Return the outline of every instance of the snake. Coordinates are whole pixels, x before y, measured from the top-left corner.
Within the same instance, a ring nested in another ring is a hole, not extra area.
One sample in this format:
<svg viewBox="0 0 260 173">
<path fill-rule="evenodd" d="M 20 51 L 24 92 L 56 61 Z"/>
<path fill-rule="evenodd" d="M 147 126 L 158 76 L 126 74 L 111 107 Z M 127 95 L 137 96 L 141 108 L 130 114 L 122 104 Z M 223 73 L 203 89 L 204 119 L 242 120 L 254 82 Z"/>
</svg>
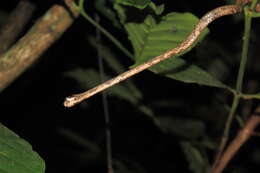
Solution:
<svg viewBox="0 0 260 173">
<path fill-rule="evenodd" d="M 65 98 L 64 105 L 66 107 L 71 107 L 92 96 L 106 89 L 127 79 L 140 72 L 145 70 L 150 67 L 155 65 L 173 56 L 181 53 L 190 47 L 191 47 L 194 42 L 198 39 L 200 35 L 207 26 L 212 22 L 218 18 L 223 17 L 221 16 L 231 15 L 242 11 L 242 6 L 237 4 L 238 5 L 225 5 L 214 9 L 205 14 L 198 22 L 194 28 L 184 41 L 181 43 L 176 47 L 169 50 L 162 54 L 151 59 L 146 62 L 127 71 L 101 84 L 91 89 L 79 94 L 75 94 Z"/>
</svg>

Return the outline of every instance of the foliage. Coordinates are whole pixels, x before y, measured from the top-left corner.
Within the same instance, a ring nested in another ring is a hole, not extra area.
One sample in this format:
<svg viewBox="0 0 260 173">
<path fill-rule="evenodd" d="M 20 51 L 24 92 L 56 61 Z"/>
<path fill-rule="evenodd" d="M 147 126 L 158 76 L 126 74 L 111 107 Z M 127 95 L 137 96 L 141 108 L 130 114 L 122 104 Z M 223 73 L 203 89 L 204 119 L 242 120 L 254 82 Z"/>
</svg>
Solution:
<svg viewBox="0 0 260 173">
<path fill-rule="evenodd" d="M 196 17 L 189 13 L 170 13 L 160 18 L 160 22 L 156 23 L 155 17 L 148 15 L 141 24 L 129 22 L 124 25 L 128 34 L 129 39 L 132 43 L 134 49 L 135 55 L 135 62 L 134 66 L 137 66 L 145 62 L 154 57 L 163 53 L 171 48 L 178 46 L 188 35 L 192 30 L 198 21 Z M 221 87 L 225 89 L 225 85 L 197 66 L 193 64 L 189 64 L 184 60 L 175 56 L 153 67 L 151 67 L 151 71 L 183 82 L 192 83 L 196 83 L 204 85 Z M 207 30 L 201 34 L 201 38 L 205 37 Z M 185 54 L 188 50 L 182 53 Z"/>
<path fill-rule="evenodd" d="M 116 4 L 117 3 L 125 5 L 133 6 L 137 8 L 143 9 L 144 8 L 148 6 L 146 5 L 150 5 L 148 4 L 152 2 L 149 0 L 137 1 L 139 0 L 116 0 Z"/>
<path fill-rule="evenodd" d="M 21 138 L 1 124 L 0 125 L 0 172 L 3 173 L 41 173 L 45 172 L 45 166 L 44 162 L 38 154 L 32 150 L 32 148 L 30 144 Z"/>
</svg>

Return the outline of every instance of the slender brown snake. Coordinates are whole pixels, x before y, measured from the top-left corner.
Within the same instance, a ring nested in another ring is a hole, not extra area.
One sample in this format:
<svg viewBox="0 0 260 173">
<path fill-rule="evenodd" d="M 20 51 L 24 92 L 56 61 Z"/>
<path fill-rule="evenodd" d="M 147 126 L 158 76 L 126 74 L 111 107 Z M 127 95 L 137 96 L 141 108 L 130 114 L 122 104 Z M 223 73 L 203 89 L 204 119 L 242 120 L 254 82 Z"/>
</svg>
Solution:
<svg viewBox="0 0 260 173">
<path fill-rule="evenodd" d="M 123 73 L 97 86 L 85 92 L 67 97 L 64 102 L 64 106 L 67 107 L 71 107 L 92 96 L 120 82 L 125 80 L 130 77 L 156 64 L 162 61 L 182 52 L 191 46 L 198 38 L 201 33 L 210 23 L 216 19 L 226 15 L 229 15 L 237 13 L 241 11 L 241 6 L 239 5 L 225 5 L 227 6 L 222 6 L 212 10 L 207 13 L 200 19 L 198 23 L 193 30 L 185 40 L 178 46 L 142 64 Z"/>
</svg>

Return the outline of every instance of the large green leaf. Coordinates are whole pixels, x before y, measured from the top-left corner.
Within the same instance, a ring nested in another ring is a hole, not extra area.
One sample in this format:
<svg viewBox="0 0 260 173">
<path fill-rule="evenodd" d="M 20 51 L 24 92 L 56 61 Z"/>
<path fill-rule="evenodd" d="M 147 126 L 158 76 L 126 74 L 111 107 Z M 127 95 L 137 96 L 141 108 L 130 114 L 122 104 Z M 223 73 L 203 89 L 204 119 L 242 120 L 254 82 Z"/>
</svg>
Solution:
<svg viewBox="0 0 260 173">
<path fill-rule="evenodd" d="M 184 60 L 178 57 L 176 57 L 176 58 L 168 60 L 159 64 L 155 67 L 152 67 L 151 70 L 156 73 L 169 77 L 173 79 L 187 83 L 196 83 L 202 85 L 210 86 L 215 87 L 226 88 L 228 87 L 198 66 L 191 64 L 188 63 Z"/>
<path fill-rule="evenodd" d="M 37 153 L 33 151 L 31 146 L 29 143 L 22 139 L 13 132 L 1 124 L 0 125 L 0 173 L 44 173 L 45 169 L 45 163 Z"/>
<path fill-rule="evenodd" d="M 178 46 L 189 34 L 193 29 L 199 20 L 199 19 L 190 13 L 169 13 L 160 20 L 158 23 L 153 16 L 149 15 L 146 17 L 143 23 L 128 23 L 124 25 L 128 33 L 129 39 L 132 43 L 134 49 L 135 57 L 135 62 L 134 66 L 139 65 L 167 51 L 168 50 Z M 196 45 L 198 41 L 187 50 L 182 53 L 160 63 L 149 69 L 150 70 L 156 73 L 164 75 L 173 79 L 188 83 L 195 83 L 203 85 L 225 88 L 227 87 L 224 84 L 199 67 L 195 65 L 187 63 L 184 59 L 176 58 L 190 50 Z M 204 30 L 199 39 L 200 41 L 208 33 L 208 29 Z"/>
<path fill-rule="evenodd" d="M 142 9 L 146 7 L 151 1 L 152 0 L 117 0 L 116 3 L 119 3 L 124 5 L 133 6 L 137 8 Z"/>
</svg>

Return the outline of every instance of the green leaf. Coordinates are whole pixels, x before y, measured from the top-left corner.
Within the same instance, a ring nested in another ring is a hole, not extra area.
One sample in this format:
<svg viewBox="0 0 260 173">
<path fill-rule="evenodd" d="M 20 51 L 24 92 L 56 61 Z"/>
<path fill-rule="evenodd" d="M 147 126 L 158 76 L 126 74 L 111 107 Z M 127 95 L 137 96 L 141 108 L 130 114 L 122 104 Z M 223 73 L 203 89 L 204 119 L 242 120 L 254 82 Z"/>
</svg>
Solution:
<svg viewBox="0 0 260 173">
<path fill-rule="evenodd" d="M 142 9 L 148 6 L 151 2 L 151 0 L 116 0 L 116 3 L 122 4 L 124 5 L 133 6 L 137 8 Z"/>
<path fill-rule="evenodd" d="M 31 145 L 13 132 L 1 124 L 0 125 L 0 172 L 3 173 L 44 173 L 45 169 L 45 164 L 41 157 L 35 152 L 32 149 Z"/>
<path fill-rule="evenodd" d="M 191 143 L 182 141 L 184 142 L 181 142 L 181 147 L 182 147 L 186 157 L 189 162 L 189 169 L 193 171 L 195 173 L 203 173 L 205 172 L 208 165 L 207 164 L 207 163 L 203 157 L 203 156 L 198 149 L 194 147 Z"/>
<path fill-rule="evenodd" d="M 120 23 L 123 24 L 125 23 L 127 19 L 126 10 L 125 8 L 124 8 L 120 5 L 116 3 L 114 3 L 113 7 L 114 9 L 117 13 Z"/>
<path fill-rule="evenodd" d="M 59 128 L 57 129 L 58 133 L 75 143 L 85 148 L 91 152 L 98 154 L 98 155 L 102 153 L 102 151 L 100 147 L 95 143 L 89 139 L 88 139 L 77 133 L 68 129 L 64 128 Z"/>
<path fill-rule="evenodd" d="M 116 168 L 116 172 L 123 173 L 146 173 L 146 171 L 144 169 L 139 163 L 132 160 L 127 159 L 123 158 L 124 159 L 120 158 L 120 160 L 118 159 L 114 159 L 114 164 Z"/>
<path fill-rule="evenodd" d="M 134 49 L 135 57 L 135 62 L 134 66 L 137 66 L 167 51 L 168 50 L 178 46 L 189 34 L 193 29 L 199 20 L 199 19 L 190 13 L 170 13 L 162 18 L 159 23 L 155 19 L 152 15 L 148 15 L 145 19 L 143 23 L 130 23 L 124 24 L 129 36 L 129 39 L 132 43 Z M 203 85 L 225 88 L 227 87 L 224 84 L 199 67 L 188 63 L 184 60 L 177 57 L 186 53 L 193 47 L 197 44 L 198 41 L 205 37 L 208 32 L 207 28 L 201 35 L 197 42 L 192 45 L 192 47 L 182 53 L 160 63 L 149 69 L 154 72 L 171 78 L 177 80 L 188 83 L 195 83 Z"/>
<path fill-rule="evenodd" d="M 187 63 L 186 61 L 182 59 L 177 57 L 168 61 L 168 60 L 157 65 L 156 67 L 152 67 L 152 71 L 158 74 L 163 75 L 170 78 L 187 83 L 196 83 L 202 85 L 210 86 L 214 87 L 227 88 L 227 86 L 202 69 L 196 65 Z"/>
<path fill-rule="evenodd" d="M 158 6 L 156 6 L 152 1 L 149 5 L 150 8 L 152 8 L 156 15 L 161 15 L 163 12 L 165 8 L 164 4 L 162 4 Z"/>
<path fill-rule="evenodd" d="M 159 128 L 164 132 L 172 134 L 186 138 L 191 139 L 199 138 L 200 137 L 204 135 L 205 131 L 205 127 L 204 123 L 198 120 L 186 119 L 179 118 L 172 116 L 158 116 L 160 117 L 156 117 L 158 122 L 159 122 Z"/>
<path fill-rule="evenodd" d="M 120 28 L 120 25 L 118 20 L 116 16 L 116 13 L 110 8 L 109 7 L 107 4 L 106 6 L 107 0 L 96 0 L 95 3 L 94 2 L 96 8 L 98 12 L 100 12 L 103 16 L 111 21 L 115 27 Z"/>
</svg>

